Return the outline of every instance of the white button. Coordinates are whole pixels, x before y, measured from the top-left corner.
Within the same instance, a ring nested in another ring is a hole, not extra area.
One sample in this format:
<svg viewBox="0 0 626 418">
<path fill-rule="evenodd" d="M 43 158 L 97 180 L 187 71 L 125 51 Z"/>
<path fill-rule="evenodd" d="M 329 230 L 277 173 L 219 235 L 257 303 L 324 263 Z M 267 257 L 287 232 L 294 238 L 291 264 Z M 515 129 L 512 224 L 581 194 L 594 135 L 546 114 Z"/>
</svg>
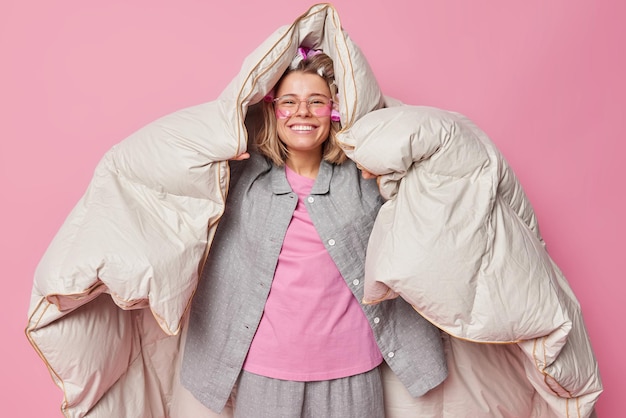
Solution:
<svg viewBox="0 0 626 418">
<path fill-rule="evenodd" d="M 335 244 L 336 243 L 334 239 L 330 239 L 329 238 L 328 243 L 330 246 L 334 246 Z"/>
<path fill-rule="evenodd" d="M 388 355 L 389 358 L 393 358 L 395 355 L 395 353 L 393 352 L 389 352 Z"/>
<path fill-rule="evenodd" d="M 353 281 L 353 285 L 355 285 L 355 286 L 359 284 L 361 282 L 357 279 L 354 279 Z"/>
<path fill-rule="evenodd" d="M 380 318 L 379 317 L 375 317 L 373 320 L 374 323 L 377 324 L 380 322 Z"/>
<path fill-rule="evenodd" d="M 311 196 L 310 195 L 307 199 L 309 203 L 313 203 L 315 199 Z"/>
</svg>

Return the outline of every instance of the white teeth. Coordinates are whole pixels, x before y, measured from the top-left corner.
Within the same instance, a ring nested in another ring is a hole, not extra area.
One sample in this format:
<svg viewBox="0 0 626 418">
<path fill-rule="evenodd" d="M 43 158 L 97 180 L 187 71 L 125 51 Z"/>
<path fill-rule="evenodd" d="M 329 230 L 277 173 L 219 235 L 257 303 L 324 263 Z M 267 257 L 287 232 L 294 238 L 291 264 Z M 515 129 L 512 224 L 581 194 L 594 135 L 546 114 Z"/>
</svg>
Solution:
<svg viewBox="0 0 626 418">
<path fill-rule="evenodd" d="M 291 127 L 292 130 L 301 131 L 312 131 L 314 128 L 312 126 L 306 125 L 307 126 L 301 125 L 296 125 Z"/>
</svg>

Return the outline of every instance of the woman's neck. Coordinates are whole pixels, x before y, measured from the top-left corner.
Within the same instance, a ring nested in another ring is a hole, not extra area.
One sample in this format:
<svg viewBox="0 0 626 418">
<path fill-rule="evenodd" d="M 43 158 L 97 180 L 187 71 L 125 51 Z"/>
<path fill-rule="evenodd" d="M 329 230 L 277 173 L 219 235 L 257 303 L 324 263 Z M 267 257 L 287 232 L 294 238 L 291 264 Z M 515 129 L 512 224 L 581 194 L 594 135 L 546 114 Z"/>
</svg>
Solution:
<svg viewBox="0 0 626 418">
<path fill-rule="evenodd" d="M 322 159 L 321 155 L 305 155 L 291 154 L 287 159 L 285 163 L 291 170 L 302 176 L 310 178 L 315 179 L 317 176 Z"/>
</svg>

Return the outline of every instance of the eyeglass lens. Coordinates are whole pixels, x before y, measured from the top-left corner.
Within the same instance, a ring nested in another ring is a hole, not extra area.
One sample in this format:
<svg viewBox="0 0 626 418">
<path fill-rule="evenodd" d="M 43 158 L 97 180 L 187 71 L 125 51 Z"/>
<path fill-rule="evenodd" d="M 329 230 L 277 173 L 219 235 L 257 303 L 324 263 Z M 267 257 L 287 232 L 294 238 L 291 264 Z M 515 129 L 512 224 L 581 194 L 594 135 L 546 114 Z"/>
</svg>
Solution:
<svg viewBox="0 0 626 418">
<path fill-rule="evenodd" d="M 285 95 L 274 100 L 276 117 L 283 119 L 291 117 L 294 114 L 298 112 L 303 101 L 311 113 L 316 116 L 329 116 L 331 113 L 331 106 L 332 100 L 326 96 L 320 95 L 314 95 L 302 100 L 292 95 Z"/>
</svg>

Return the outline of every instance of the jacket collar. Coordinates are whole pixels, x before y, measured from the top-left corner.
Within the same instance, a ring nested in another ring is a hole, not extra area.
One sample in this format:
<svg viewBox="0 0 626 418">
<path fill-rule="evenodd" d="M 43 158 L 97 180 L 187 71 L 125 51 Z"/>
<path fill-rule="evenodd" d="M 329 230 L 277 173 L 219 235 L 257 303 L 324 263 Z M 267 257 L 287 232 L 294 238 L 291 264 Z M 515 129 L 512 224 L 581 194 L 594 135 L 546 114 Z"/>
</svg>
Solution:
<svg viewBox="0 0 626 418">
<path fill-rule="evenodd" d="M 310 194 L 325 194 L 329 192 L 330 182 L 333 171 L 333 165 L 325 161 L 321 161 L 320 168 L 318 174 Z M 284 166 L 279 167 L 273 164 L 270 172 L 272 192 L 275 194 L 282 194 L 291 193 L 292 189 L 287 180 Z"/>
</svg>

